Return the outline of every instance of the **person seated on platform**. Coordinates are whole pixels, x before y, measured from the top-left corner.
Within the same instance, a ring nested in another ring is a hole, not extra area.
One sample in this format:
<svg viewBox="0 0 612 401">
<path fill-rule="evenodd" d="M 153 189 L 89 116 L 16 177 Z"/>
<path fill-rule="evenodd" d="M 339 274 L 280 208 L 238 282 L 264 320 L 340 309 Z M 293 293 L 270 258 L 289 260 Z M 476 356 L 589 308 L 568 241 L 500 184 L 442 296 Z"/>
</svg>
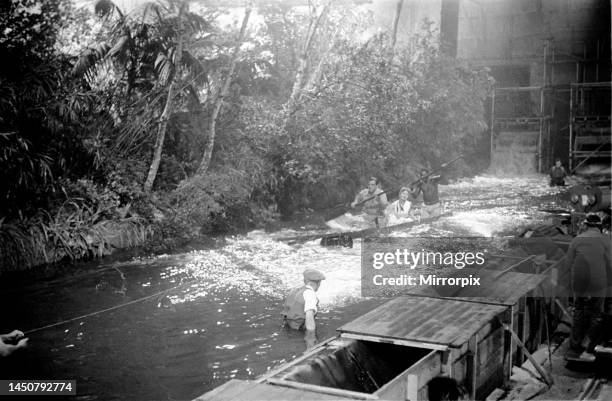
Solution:
<svg viewBox="0 0 612 401">
<path fill-rule="evenodd" d="M 551 169 L 549 174 L 550 176 L 550 186 L 565 186 L 565 178 L 567 175 L 565 168 L 563 167 L 560 159 L 555 159 L 555 165 Z"/>
<path fill-rule="evenodd" d="M 416 199 L 422 192 L 423 198 L 423 203 L 421 206 L 421 218 L 430 218 L 438 216 L 441 214 L 441 205 L 439 199 L 438 185 L 440 177 L 439 175 L 431 176 L 425 168 L 421 172 L 421 178 L 412 190 L 412 196 Z"/>
<path fill-rule="evenodd" d="M 284 326 L 296 330 L 305 330 L 306 334 L 305 339 L 307 348 L 311 348 L 316 342 L 316 328 L 315 317 L 317 313 L 319 301 L 316 293 L 325 277 L 323 273 L 314 269 L 306 269 L 303 273 L 304 285 L 291 289 L 288 294 L 284 302 L 282 313 Z"/>
<path fill-rule="evenodd" d="M 596 214 L 588 214 L 584 222 L 584 231 L 574 238 L 570 243 L 566 258 L 571 274 L 572 289 L 574 293 L 574 307 L 573 320 L 570 338 L 570 348 L 566 355 L 566 359 L 571 360 L 577 359 L 589 362 L 595 361 L 594 349 L 603 334 L 602 330 L 604 306 L 607 302 L 605 298 L 611 296 L 612 273 L 609 238 L 601 233 L 601 218 Z"/>
<path fill-rule="evenodd" d="M 24 333 L 18 330 L 13 330 L 12 332 L 5 334 L 0 334 L 0 356 L 5 357 L 10 355 L 14 352 L 18 350 L 26 347 L 28 342 L 28 338 L 24 337 Z"/>
<path fill-rule="evenodd" d="M 386 195 L 378 185 L 378 179 L 375 177 L 371 177 L 368 183 L 368 188 L 362 190 L 356 195 L 355 200 L 351 203 L 351 207 L 355 208 L 359 203 L 362 207 L 362 211 L 365 215 L 365 218 L 369 223 L 374 224 L 378 227 L 379 223 L 378 222 L 379 217 L 382 217 L 384 209 L 389 204 Z"/>
<path fill-rule="evenodd" d="M 598 186 L 592 185 L 576 185 L 570 189 L 570 200 L 575 211 L 581 213 L 595 213 L 604 210 L 610 206 L 608 201 L 605 200 L 602 190 Z"/>
<path fill-rule="evenodd" d="M 409 200 L 410 190 L 406 187 L 402 187 L 399 192 L 399 199 L 388 205 L 385 210 L 385 218 L 386 226 L 391 226 L 413 221 L 414 219 L 411 208 L 412 204 Z"/>
</svg>

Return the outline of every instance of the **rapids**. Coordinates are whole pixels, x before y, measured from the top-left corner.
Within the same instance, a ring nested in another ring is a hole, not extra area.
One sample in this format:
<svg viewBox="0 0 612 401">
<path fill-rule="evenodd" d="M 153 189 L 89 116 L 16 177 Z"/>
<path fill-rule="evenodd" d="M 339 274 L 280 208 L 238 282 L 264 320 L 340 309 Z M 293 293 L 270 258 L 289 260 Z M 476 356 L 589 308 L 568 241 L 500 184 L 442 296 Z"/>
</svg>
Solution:
<svg viewBox="0 0 612 401">
<path fill-rule="evenodd" d="M 330 336 L 338 326 L 366 312 L 385 300 L 360 298 L 361 241 L 356 239 L 353 249 L 320 247 L 316 240 L 292 246 L 276 240 L 281 237 L 312 233 L 298 228 L 268 233 L 257 230 L 244 235 L 226 238 L 225 244 L 217 248 L 110 263 L 104 261 L 94 268 L 77 267 L 73 275 L 51 282 L 40 282 L 0 292 L 0 302 L 6 306 L 2 325 L 7 331 L 16 328 L 27 331 L 88 314 L 93 315 L 31 332 L 29 349 L 3 366 L 3 378 L 75 379 L 77 384 L 77 400 L 141 400 L 191 399 L 233 378 L 251 379 L 304 351 L 303 335 L 280 328 L 280 305 L 286 290 L 301 283 L 301 272 L 307 268 L 320 269 L 327 276 L 318 293 L 321 307 L 317 320 L 319 340 Z M 559 207 L 560 188 L 549 188 L 546 177 L 498 178 L 481 176 L 439 187 L 444 209 L 454 211 L 453 216 L 391 234 L 398 237 L 419 236 L 474 236 L 497 237 L 502 247 L 504 238 L 512 235 L 522 226 L 543 221 L 548 217 L 537 209 Z M 149 296 L 146 300 L 115 309 L 103 310 Z"/>
</svg>

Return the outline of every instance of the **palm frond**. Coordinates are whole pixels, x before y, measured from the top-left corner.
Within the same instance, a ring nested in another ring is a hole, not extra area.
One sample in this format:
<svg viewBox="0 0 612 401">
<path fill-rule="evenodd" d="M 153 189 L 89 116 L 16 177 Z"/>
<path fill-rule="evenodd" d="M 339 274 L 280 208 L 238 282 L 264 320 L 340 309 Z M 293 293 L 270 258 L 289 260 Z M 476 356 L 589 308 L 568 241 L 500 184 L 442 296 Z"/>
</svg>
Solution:
<svg viewBox="0 0 612 401">
<path fill-rule="evenodd" d="M 113 47 L 109 49 L 107 55 L 111 57 L 119 57 L 120 59 L 120 55 L 125 53 L 130 40 L 130 38 L 127 34 L 120 37 L 113 46 Z"/>
<path fill-rule="evenodd" d="M 166 7 L 160 2 L 156 1 L 148 1 L 134 7 L 128 14 L 128 18 L 140 21 L 145 24 L 156 24 L 160 17 L 159 17 L 163 12 Z"/>
<path fill-rule="evenodd" d="M 73 67 L 72 72 L 75 75 L 79 76 L 84 74 L 94 67 L 96 63 L 103 59 L 108 53 L 110 49 L 109 45 L 105 43 L 100 43 L 93 46 L 89 47 L 82 51 L 76 62 Z"/>
<path fill-rule="evenodd" d="M 202 32 L 210 32 L 214 31 L 213 25 L 206 20 L 203 16 L 190 12 L 185 15 L 184 22 L 185 26 L 190 29 L 193 33 Z"/>
<path fill-rule="evenodd" d="M 94 4 L 94 8 L 95 14 L 101 17 L 109 17 L 113 12 L 117 12 L 120 16 L 124 16 L 119 8 L 113 1 L 109 0 L 97 0 Z"/>
<path fill-rule="evenodd" d="M 173 69 L 173 65 L 167 55 L 163 53 L 159 53 L 156 59 L 155 64 L 155 70 L 158 77 L 161 85 L 164 86 L 168 83 Z"/>
<path fill-rule="evenodd" d="M 189 72 L 192 78 L 193 82 L 199 85 L 203 85 L 208 83 L 208 71 L 204 65 L 191 52 L 184 50 L 182 54 L 182 63 Z"/>
</svg>

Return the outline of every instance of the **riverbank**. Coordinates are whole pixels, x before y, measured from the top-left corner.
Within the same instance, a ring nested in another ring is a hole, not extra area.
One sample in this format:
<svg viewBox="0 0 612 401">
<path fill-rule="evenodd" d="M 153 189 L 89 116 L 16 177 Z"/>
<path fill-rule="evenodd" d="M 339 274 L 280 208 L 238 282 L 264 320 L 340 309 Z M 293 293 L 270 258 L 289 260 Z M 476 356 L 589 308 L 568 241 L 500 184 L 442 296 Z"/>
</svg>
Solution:
<svg viewBox="0 0 612 401">
<path fill-rule="evenodd" d="M 72 203 L 67 207 L 62 206 L 52 214 L 42 210 L 34 218 L 13 220 L 9 222 L 0 219 L 0 275 L 33 269 L 41 272 L 43 277 L 51 274 L 53 270 L 72 265 L 77 262 L 94 263 L 101 260 L 108 261 L 110 257 L 115 256 L 112 260 L 128 257 L 157 255 L 172 252 L 185 252 L 222 245 L 224 235 L 236 235 L 243 234 L 254 228 L 255 224 L 239 228 L 235 226 L 222 230 L 218 234 L 207 228 L 207 233 L 203 233 L 203 228 L 196 222 L 190 225 L 175 218 L 179 211 L 167 209 L 164 214 L 150 205 L 156 212 L 144 218 L 139 212 L 128 216 L 108 216 L 92 215 L 84 204 Z"/>
</svg>

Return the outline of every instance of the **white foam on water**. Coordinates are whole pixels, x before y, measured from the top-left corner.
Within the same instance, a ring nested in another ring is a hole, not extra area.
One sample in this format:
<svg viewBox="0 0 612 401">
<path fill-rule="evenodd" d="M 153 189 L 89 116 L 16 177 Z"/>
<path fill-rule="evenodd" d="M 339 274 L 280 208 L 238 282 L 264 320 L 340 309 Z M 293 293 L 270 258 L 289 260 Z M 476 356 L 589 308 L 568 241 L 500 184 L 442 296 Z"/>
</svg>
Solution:
<svg viewBox="0 0 612 401">
<path fill-rule="evenodd" d="M 245 298 L 252 293 L 279 299 L 285 296 L 288 289 L 303 284 L 303 271 L 308 268 L 321 270 L 327 277 L 318 292 L 322 308 L 343 304 L 348 300 L 360 297 L 360 247 L 358 243 L 353 249 L 341 248 L 326 248 L 319 246 L 318 241 L 313 241 L 300 246 L 292 246 L 258 235 L 254 236 L 238 237 L 227 240 L 228 244 L 221 249 L 190 252 L 188 262 L 168 268 L 174 274 L 180 272 L 196 281 L 186 293 L 171 297 L 173 303 L 189 302 L 197 298 L 209 296 L 220 291 L 229 290 L 239 291 Z"/>
<path fill-rule="evenodd" d="M 473 212 L 459 212 L 449 217 L 449 220 L 458 225 L 466 227 L 474 234 L 485 237 L 491 237 L 503 230 L 506 230 L 511 227 L 514 228 L 517 224 L 521 222 L 521 218 L 528 218 L 527 214 L 517 216 L 517 214 L 502 214 L 503 210 L 490 209 L 492 210 Z"/>
<path fill-rule="evenodd" d="M 167 276 L 185 274 L 197 281 L 185 294 L 173 298 L 173 303 L 185 302 L 200 297 L 209 297 L 227 290 L 239 291 L 245 300 L 253 293 L 277 299 L 283 298 L 289 288 L 303 284 L 302 272 L 308 268 L 320 270 L 328 277 L 322 284 L 318 292 L 322 309 L 353 302 L 361 296 L 361 240 L 355 239 L 353 248 L 321 247 L 318 239 L 303 244 L 291 245 L 275 240 L 280 233 L 269 234 L 260 230 L 254 230 L 246 235 L 228 238 L 225 246 L 219 249 L 196 251 L 180 256 L 178 264 L 163 273 Z M 559 189 L 549 187 L 547 177 L 542 175 L 518 178 L 502 178 L 487 176 L 479 176 L 452 184 L 440 186 L 441 198 L 446 204 L 446 209 L 454 211 L 453 215 L 428 224 L 419 225 L 391 233 L 396 237 L 429 236 L 443 237 L 462 236 L 479 236 L 490 237 L 503 230 L 516 227 L 537 214 L 537 206 L 524 204 L 527 198 L 559 193 Z"/>
</svg>

